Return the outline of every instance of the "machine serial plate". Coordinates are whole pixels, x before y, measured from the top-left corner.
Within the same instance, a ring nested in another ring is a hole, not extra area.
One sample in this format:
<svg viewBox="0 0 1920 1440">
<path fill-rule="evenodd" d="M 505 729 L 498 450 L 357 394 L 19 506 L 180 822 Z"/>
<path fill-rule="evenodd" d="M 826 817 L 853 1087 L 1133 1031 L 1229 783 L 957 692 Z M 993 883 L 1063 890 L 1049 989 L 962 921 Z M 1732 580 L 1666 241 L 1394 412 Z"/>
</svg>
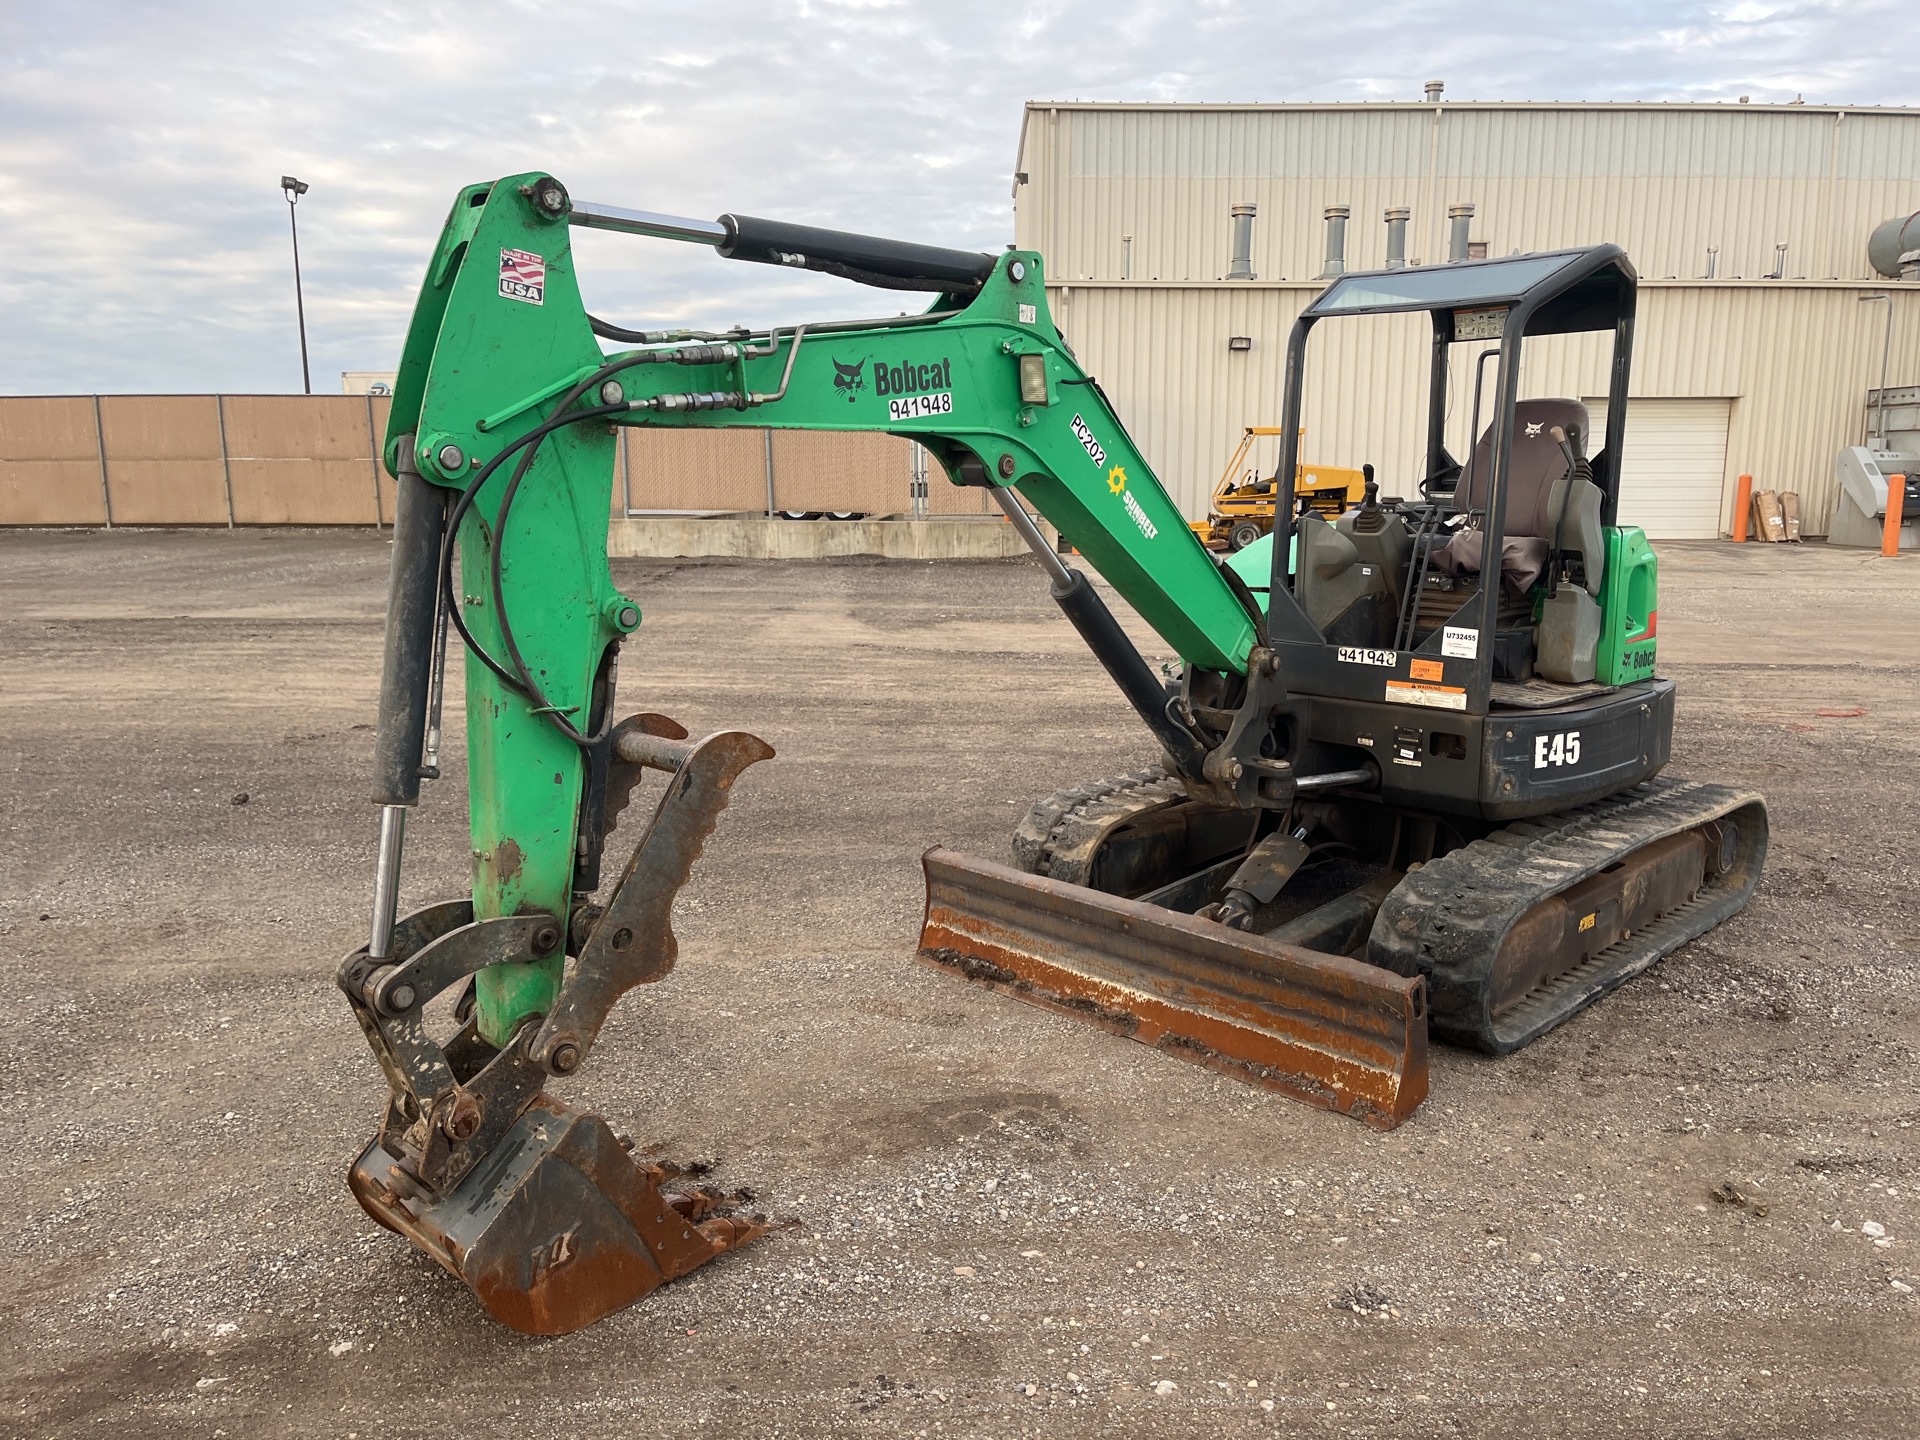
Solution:
<svg viewBox="0 0 1920 1440">
<path fill-rule="evenodd" d="M 1341 646 L 1338 650 L 1338 660 L 1342 663 L 1368 665 L 1392 668 L 1397 665 L 1397 654 L 1394 650 Z"/>
<path fill-rule="evenodd" d="M 953 399 L 951 391 L 936 394 L 913 396 L 888 400 L 890 420 L 898 421 L 952 413 Z"/>
</svg>

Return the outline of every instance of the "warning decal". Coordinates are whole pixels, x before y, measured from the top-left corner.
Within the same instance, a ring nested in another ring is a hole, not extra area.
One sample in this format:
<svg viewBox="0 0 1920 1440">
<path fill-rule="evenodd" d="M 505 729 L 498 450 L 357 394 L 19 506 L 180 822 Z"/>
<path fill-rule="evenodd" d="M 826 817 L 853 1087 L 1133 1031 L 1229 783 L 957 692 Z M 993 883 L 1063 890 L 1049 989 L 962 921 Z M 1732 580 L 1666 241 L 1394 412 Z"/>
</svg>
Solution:
<svg viewBox="0 0 1920 1440">
<path fill-rule="evenodd" d="M 1467 709 L 1465 688 L 1426 683 L 1413 683 L 1389 679 L 1385 684 L 1384 699 L 1391 702 L 1460 711 Z"/>
<path fill-rule="evenodd" d="M 546 260 L 540 255 L 513 248 L 503 248 L 500 255 L 499 292 L 501 297 L 543 306 L 544 296 Z"/>
</svg>

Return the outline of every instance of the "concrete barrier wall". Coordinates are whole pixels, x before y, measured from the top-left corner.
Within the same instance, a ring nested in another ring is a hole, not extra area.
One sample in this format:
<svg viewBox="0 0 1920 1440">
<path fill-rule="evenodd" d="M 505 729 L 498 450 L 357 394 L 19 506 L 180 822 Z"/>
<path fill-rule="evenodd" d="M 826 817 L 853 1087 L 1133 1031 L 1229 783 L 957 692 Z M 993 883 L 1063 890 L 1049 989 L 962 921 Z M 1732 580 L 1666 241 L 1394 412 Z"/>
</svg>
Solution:
<svg viewBox="0 0 1920 1440">
<path fill-rule="evenodd" d="M 0 400 L 0 523 L 19 525 L 101 525 L 106 523 L 106 469 L 102 444 L 100 403 L 97 397 L 25 397 Z"/>
<path fill-rule="evenodd" d="M 753 559 L 808 560 L 866 555 L 915 560 L 988 559 L 1027 555 L 1030 551 L 1013 526 L 996 509 L 996 517 L 939 516 L 918 520 L 768 520 L 763 514 L 705 518 L 681 516 L 632 516 L 613 519 L 609 534 L 609 554 L 625 558 L 730 557 Z M 1053 528 L 1041 522 L 1042 534 L 1057 544 Z"/>
<path fill-rule="evenodd" d="M 378 460 L 387 418 L 387 397 L 258 395 L 0 396 L 0 526 L 374 525 L 392 523 L 393 483 Z M 625 428 L 610 503 L 614 517 L 634 512 L 762 513 L 779 510 L 900 515 L 912 512 L 916 447 L 909 441 L 884 434 L 771 431 L 764 429 L 688 430 Z M 985 491 L 953 487 L 936 464 L 922 457 L 929 475 L 923 513 L 933 517 L 995 514 Z"/>
</svg>

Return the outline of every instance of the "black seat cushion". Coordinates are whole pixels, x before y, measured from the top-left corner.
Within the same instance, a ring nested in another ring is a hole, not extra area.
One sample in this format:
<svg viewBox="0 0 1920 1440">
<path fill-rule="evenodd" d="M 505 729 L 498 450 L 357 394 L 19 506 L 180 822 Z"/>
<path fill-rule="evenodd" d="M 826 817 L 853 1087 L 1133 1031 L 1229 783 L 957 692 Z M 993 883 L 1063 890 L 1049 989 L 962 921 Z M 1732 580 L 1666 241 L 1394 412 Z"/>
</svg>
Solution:
<svg viewBox="0 0 1920 1440">
<path fill-rule="evenodd" d="M 1557 426 L 1586 438 L 1590 421 L 1585 405 L 1571 398 L 1528 399 L 1516 402 L 1512 457 L 1509 472 L 1501 563 L 1502 583 L 1523 594 L 1543 576 L 1559 516 L 1550 513 L 1552 491 L 1568 470 L 1565 454 L 1550 433 Z M 1483 561 L 1484 514 L 1433 552 L 1431 565 L 1445 575 L 1479 575 Z M 1493 425 L 1480 438 L 1455 494 L 1455 506 L 1462 511 L 1485 510 L 1492 481 Z"/>
</svg>

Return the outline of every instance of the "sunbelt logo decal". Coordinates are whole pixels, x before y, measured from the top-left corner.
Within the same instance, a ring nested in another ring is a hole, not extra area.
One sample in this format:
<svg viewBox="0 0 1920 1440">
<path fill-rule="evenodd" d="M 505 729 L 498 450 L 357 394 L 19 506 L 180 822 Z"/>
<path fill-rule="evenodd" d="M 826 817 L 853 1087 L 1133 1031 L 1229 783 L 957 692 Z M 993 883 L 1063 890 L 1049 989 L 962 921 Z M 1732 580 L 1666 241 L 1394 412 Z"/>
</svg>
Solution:
<svg viewBox="0 0 1920 1440">
<path fill-rule="evenodd" d="M 1108 471 L 1107 482 L 1109 490 L 1120 498 L 1125 509 L 1145 538 L 1154 539 L 1157 535 L 1157 528 L 1147 515 L 1135 497 L 1127 488 L 1127 477 L 1123 466 L 1115 465 Z"/>
<path fill-rule="evenodd" d="M 1124 466 L 1117 464 L 1107 467 L 1107 452 L 1080 414 L 1075 413 L 1070 420 L 1070 429 L 1096 467 L 1104 468 L 1106 484 L 1110 493 L 1119 498 L 1124 508 L 1144 537 L 1150 540 L 1157 536 L 1157 527 L 1127 487 L 1128 479 Z"/>
</svg>

